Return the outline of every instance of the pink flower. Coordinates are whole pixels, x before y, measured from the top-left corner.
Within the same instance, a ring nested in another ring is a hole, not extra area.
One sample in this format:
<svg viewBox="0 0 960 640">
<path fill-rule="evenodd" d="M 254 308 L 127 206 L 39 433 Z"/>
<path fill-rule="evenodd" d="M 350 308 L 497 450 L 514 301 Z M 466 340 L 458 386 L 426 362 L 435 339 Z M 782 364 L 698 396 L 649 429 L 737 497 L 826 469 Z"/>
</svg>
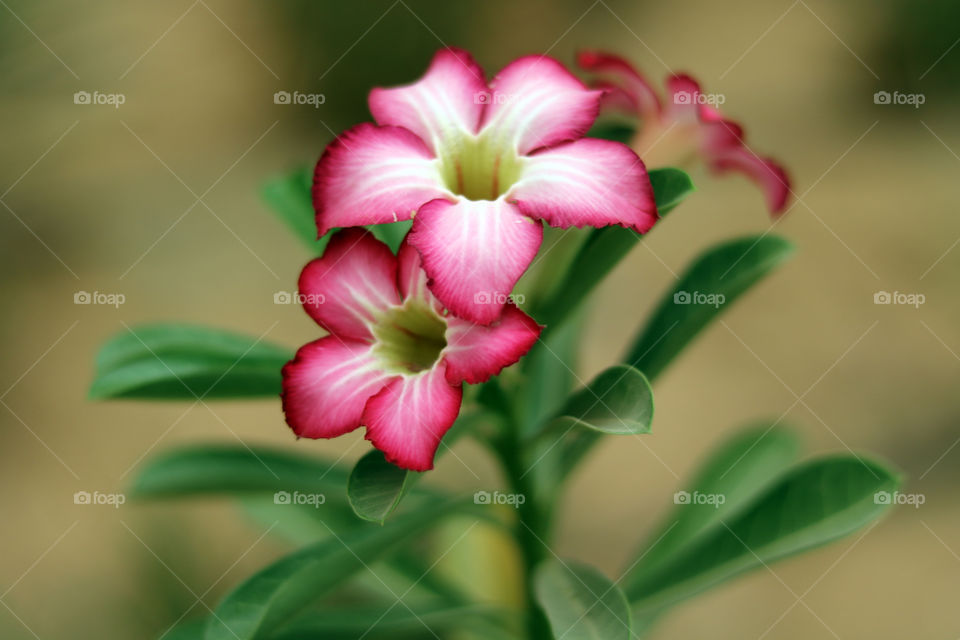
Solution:
<svg viewBox="0 0 960 640">
<path fill-rule="evenodd" d="M 299 278 L 299 291 L 308 314 L 331 335 L 304 345 L 283 369 L 282 400 L 287 422 L 298 436 L 313 438 L 334 438 L 366 425 L 366 438 L 397 466 L 418 471 L 430 469 L 441 438 L 459 415 L 463 382 L 479 384 L 523 356 L 536 341 L 542 328 L 510 302 L 506 304 L 498 322 L 482 327 L 445 313 L 436 298 L 429 292 L 418 253 L 405 241 L 395 257 L 387 246 L 362 229 L 347 229 L 334 235 L 322 256 L 307 264 Z"/>
<path fill-rule="evenodd" d="M 688 75 L 673 75 L 666 80 L 668 99 L 664 104 L 643 76 L 625 60 L 612 54 L 588 51 L 578 55 L 578 63 L 584 69 L 596 74 L 595 86 L 606 91 L 603 101 L 603 108 L 627 113 L 640 118 L 642 123 L 631 145 L 651 167 L 675 166 L 683 167 L 698 156 L 714 173 L 738 171 L 753 181 L 763 190 L 769 211 L 775 216 L 784 213 L 790 192 L 790 181 L 784 169 L 771 159 L 757 156 L 745 143 L 743 128 L 736 122 L 723 118 L 716 105 L 723 102 L 716 96 L 703 93 L 698 83 Z"/>
<path fill-rule="evenodd" d="M 582 137 L 597 117 L 603 92 L 588 89 L 556 60 L 541 56 L 522 57 L 507 65 L 488 85 L 481 67 L 464 50 L 439 50 L 425 75 L 413 85 L 371 91 L 368 104 L 377 124 L 364 123 L 345 132 L 331 143 L 317 165 L 313 193 L 320 235 L 333 228 L 414 219 L 408 242 L 420 252 L 431 292 L 454 314 L 485 325 L 498 319 L 504 299 L 534 258 L 542 241 L 541 220 L 556 227 L 621 225 L 645 233 L 657 219 L 652 189 L 643 163 L 625 144 Z"/>
</svg>

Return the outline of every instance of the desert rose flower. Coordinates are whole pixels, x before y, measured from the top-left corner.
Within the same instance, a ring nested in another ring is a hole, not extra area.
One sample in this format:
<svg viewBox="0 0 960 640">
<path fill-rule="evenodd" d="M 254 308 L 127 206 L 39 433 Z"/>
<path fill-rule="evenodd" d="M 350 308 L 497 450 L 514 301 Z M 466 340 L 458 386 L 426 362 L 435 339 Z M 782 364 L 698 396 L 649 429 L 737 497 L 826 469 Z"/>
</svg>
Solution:
<svg viewBox="0 0 960 640">
<path fill-rule="evenodd" d="M 283 366 L 282 401 L 287 422 L 298 436 L 313 438 L 334 438 L 365 425 L 367 438 L 396 465 L 416 471 L 429 470 L 442 437 L 457 418 L 461 404 L 463 382 L 483 382 L 523 356 L 537 340 L 541 327 L 509 301 L 498 322 L 482 327 L 447 313 L 428 289 L 418 253 L 405 241 L 395 257 L 388 247 L 361 229 L 346 229 L 335 234 L 322 256 L 307 264 L 299 278 L 299 290 L 308 314 L 331 334 L 301 347 L 293 360 Z"/>
<path fill-rule="evenodd" d="M 784 212 L 790 193 L 790 182 L 785 170 L 773 160 L 759 156 L 744 144 L 744 130 L 738 123 L 724 118 L 716 107 L 719 100 L 714 96 L 702 92 L 698 83 L 688 75 L 672 75 L 666 82 L 666 100 L 662 101 L 646 79 L 624 59 L 611 54 L 589 51 L 578 55 L 578 63 L 582 68 L 595 74 L 594 86 L 605 90 L 603 108 L 641 118 L 641 123 L 631 145 L 650 167 L 685 166 L 696 160 L 703 161 L 710 170 L 719 173 L 734 171 L 744 174 L 762 189 L 769 210 L 774 217 Z"/>
<path fill-rule="evenodd" d="M 482 68 L 465 51 L 446 49 L 437 52 L 425 75 L 412 85 L 371 91 L 368 104 L 377 125 L 365 123 L 348 130 L 331 143 L 316 167 L 313 194 L 320 235 L 334 228 L 414 219 L 408 241 L 421 255 L 431 291 L 454 315 L 486 325 L 499 318 L 505 298 L 534 258 L 542 241 L 542 221 L 555 227 L 620 225 L 645 233 L 657 219 L 652 189 L 643 162 L 625 144 L 583 137 L 598 114 L 603 91 L 588 89 L 556 60 L 541 56 L 522 57 L 507 65 L 488 85 Z"/>
</svg>

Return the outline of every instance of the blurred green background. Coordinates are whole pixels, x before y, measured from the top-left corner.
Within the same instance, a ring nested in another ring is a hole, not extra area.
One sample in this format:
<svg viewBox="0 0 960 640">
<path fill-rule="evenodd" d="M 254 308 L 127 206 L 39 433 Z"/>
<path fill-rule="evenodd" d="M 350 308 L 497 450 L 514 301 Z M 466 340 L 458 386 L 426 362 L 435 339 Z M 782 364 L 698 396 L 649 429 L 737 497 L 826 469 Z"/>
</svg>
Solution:
<svg viewBox="0 0 960 640">
<path fill-rule="evenodd" d="M 3 0 L 0 5 L 0 120 L 3 130 L 0 169 L 0 259 L 3 275 L 0 479 L 0 635 L 4 638 L 152 638 L 203 597 L 190 615 L 202 614 L 232 585 L 287 548 L 219 501 L 112 507 L 74 505 L 74 491 L 123 492 L 143 457 L 187 442 L 240 440 L 356 458 L 367 448 L 359 433 L 335 442 L 294 441 L 275 402 L 190 404 L 90 403 L 85 398 L 95 351 L 104 338 L 144 321 L 184 320 L 230 328 L 295 347 L 317 336 L 317 328 L 298 307 L 273 305 L 273 293 L 292 290 L 308 254 L 260 202 L 258 191 L 265 178 L 315 160 L 335 132 L 366 118 L 365 96 L 370 87 L 412 81 L 444 43 L 469 48 L 490 73 L 521 54 L 547 52 L 569 64 L 578 47 L 603 47 L 628 56 L 657 81 L 670 69 L 688 71 L 726 98 L 725 113 L 745 123 L 751 146 L 786 163 L 800 200 L 774 230 L 796 242 L 798 255 L 705 333 L 658 383 L 654 434 L 604 442 L 575 477 L 560 526 L 556 553 L 596 564 L 612 576 L 671 504 L 671 495 L 713 445 L 743 424 L 768 416 L 796 426 L 810 452 L 853 449 L 885 457 L 909 474 L 905 491 L 926 495 L 922 508 L 903 507 L 865 534 L 749 576 L 687 604 L 665 619 L 654 638 L 945 638 L 960 635 L 955 599 L 960 585 L 960 514 L 957 505 L 960 347 L 956 272 L 960 269 L 960 216 L 956 215 L 960 128 L 957 122 L 960 30 L 954 3 L 681 0 L 677 2 L 504 0 L 429 2 L 92 1 L 84 4 Z M 591 306 L 580 374 L 584 380 L 614 359 L 656 299 L 695 254 L 713 242 L 770 228 L 759 192 L 743 179 L 718 180 L 694 171 L 699 190 L 651 234 L 601 287 Z M 432 480 L 465 489 L 497 487 L 496 471 L 475 446 L 465 443 L 437 469 Z M 877 290 L 925 294 L 922 307 L 874 305 Z M 922 107 L 874 104 L 879 90 L 924 94 Z M 279 90 L 325 94 L 322 106 L 273 104 Z M 77 291 L 124 294 L 123 306 L 74 305 Z M 77 90 L 125 96 L 122 106 L 74 104 Z"/>
</svg>

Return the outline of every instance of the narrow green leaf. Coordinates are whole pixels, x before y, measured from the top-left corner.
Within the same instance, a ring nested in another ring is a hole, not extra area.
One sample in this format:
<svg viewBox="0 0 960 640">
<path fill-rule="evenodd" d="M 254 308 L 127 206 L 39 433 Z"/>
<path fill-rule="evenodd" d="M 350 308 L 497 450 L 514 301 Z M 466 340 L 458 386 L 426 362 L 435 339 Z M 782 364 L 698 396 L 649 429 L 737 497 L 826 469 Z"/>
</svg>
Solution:
<svg viewBox="0 0 960 640">
<path fill-rule="evenodd" d="M 703 464 L 691 484 L 673 497 L 676 505 L 667 518 L 662 528 L 655 533 L 641 551 L 623 580 L 624 584 L 632 584 L 635 578 L 649 572 L 688 545 L 717 529 L 723 527 L 723 523 L 737 517 L 789 470 L 799 455 L 799 445 L 795 436 L 786 430 L 763 424 L 742 431 L 720 445 Z M 722 504 L 694 503 L 697 495 L 710 496 L 722 496 Z"/>
<path fill-rule="evenodd" d="M 381 523 L 394 511 L 418 474 L 403 469 L 387 461 L 383 453 L 375 449 L 365 455 L 357 462 L 350 475 L 347 487 L 348 498 L 357 516 L 366 520 Z"/>
<path fill-rule="evenodd" d="M 205 636 L 205 640 L 249 640 L 266 637 L 327 592 L 393 550 L 416 539 L 457 505 L 451 501 L 440 501 L 394 519 L 382 527 L 361 528 L 347 541 L 334 537 L 305 548 L 283 558 L 255 574 L 228 595 L 215 610 L 216 616 L 210 620 Z"/>
<path fill-rule="evenodd" d="M 288 349 L 265 342 L 257 338 L 217 329 L 187 325 L 169 324 L 138 327 L 117 335 L 104 344 L 97 356 L 95 376 L 90 391 L 91 397 L 105 399 L 118 398 L 171 399 L 222 398 L 258 396 L 275 396 L 280 392 L 281 368 L 293 355 Z"/>
<path fill-rule="evenodd" d="M 633 136 L 636 131 L 636 127 L 632 124 L 613 121 L 606 121 L 595 124 L 586 136 L 614 141 L 627 144 L 632 140 Z"/>
<path fill-rule="evenodd" d="M 878 492 L 892 491 L 900 484 L 897 476 L 880 464 L 851 456 L 835 456 L 815 460 L 795 468 L 775 483 L 750 507 L 676 553 L 630 584 L 627 593 L 641 617 L 646 617 L 738 575 L 800 552 L 815 548 L 854 532 L 879 517 L 889 505 L 874 498 Z"/>
<path fill-rule="evenodd" d="M 654 407 L 652 390 L 644 375 L 638 370 L 629 366 L 617 365 L 603 371 L 583 389 L 572 395 L 560 412 L 560 416 L 551 421 L 548 430 L 566 432 L 573 426 L 585 427 L 601 433 L 620 435 L 649 433 Z"/>
<path fill-rule="evenodd" d="M 317 229 L 311 191 L 312 173 L 308 167 L 301 167 L 284 176 L 277 177 L 267 182 L 263 187 L 262 196 L 271 209 L 285 222 L 299 239 L 316 254 L 321 253 L 329 240 L 331 234 L 327 234 L 323 238 L 317 239 Z"/>
<path fill-rule="evenodd" d="M 184 448 L 165 453 L 152 459 L 140 470 L 132 487 L 132 494 L 138 498 L 157 498 L 259 492 L 298 491 L 322 494 L 334 500 L 340 495 L 348 476 L 346 470 L 328 461 L 273 449 L 215 445 Z"/>
<path fill-rule="evenodd" d="M 271 637 L 271 640 L 310 640 L 334 638 L 354 639 L 362 637 L 369 640 L 390 639 L 422 638 L 426 635 L 449 634 L 465 629 L 476 629 L 476 625 L 503 617 L 504 613 L 488 606 L 475 605 L 418 607 L 412 610 L 395 604 L 381 607 L 339 607 L 311 612 L 295 620 Z"/>
<path fill-rule="evenodd" d="M 632 623 L 629 605 L 622 591 L 602 574 L 593 567 L 551 560 L 540 565 L 534 573 L 534 588 L 537 601 L 546 614 L 555 638 L 566 640 L 627 640 L 632 638 Z"/>
<path fill-rule="evenodd" d="M 793 244 L 772 234 L 729 241 L 709 249 L 693 263 L 663 299 L 643 330 L 639 333 L 624 362 L 642 370 L 651 380 L 656 378 L 662 371 L 700 331 L 733 303 L 737 298 L 788 258 L 793 253 Z"/>
<path fill-rule="evenodd" d="M 617 226 L 610 226 L 592 231 L 569 265 L 556 292 L 532 314 L 550 329 L 560 324 L 568 315 L 579 307 L 593 289 L 639 241 L 641 236 L 632 230 Z M 687 173 L 677 169 L 667 168 L 649 171 L 649 175 L 653 188 L 659 213 L 663 217 L 695 189 Z"/>
</svg>

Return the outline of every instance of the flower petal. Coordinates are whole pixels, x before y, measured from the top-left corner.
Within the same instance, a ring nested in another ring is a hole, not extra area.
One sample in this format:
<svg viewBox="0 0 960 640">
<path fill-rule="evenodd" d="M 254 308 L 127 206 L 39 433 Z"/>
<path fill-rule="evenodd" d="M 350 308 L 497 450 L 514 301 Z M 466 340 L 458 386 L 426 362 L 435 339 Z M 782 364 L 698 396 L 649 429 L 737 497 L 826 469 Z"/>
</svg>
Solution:
<svg viewBox="0 0 960 640">
<path fill-rule="evenodd" d="M 586 133 L 597 117 L 603 92 L 589 89 L 556 60 L 543 56 L 527 56 L 518 59 L 506 66 L 491 82 L 492 91 L 481 129 L 503 145 L 512 145 L 521 156 L 537 149 L 580 138 Z"/>
<path fill-rule="evenodd" d="M 386 223 L 409 219 L 420 205 L 445 193 L 438 162 L 422 140 L 408 130 L 397 127 L 378 127 L 368 122 L 349 129 L 339 136 L 328 146 L 316 167 L 313 189 L 313 197 L 319 234 L 324 236 L 331 228 Z"/>
<path fill-rule="evenodd" d="M 516 203 L 522 213 L 531 217 L 544 219 L 549 225 L 558 227 L 585 226 L 601 227 L 616 224 L 644 233 L 658 220 L 653 192 L 643 161 L 628 147 L 618 142 L 587 138 L 542 151 L 527 157 L 522 177 L 509 192 L 506 200 Z"/>
<path fill-rule="evenodd" d="M 713 159 L 710 165 L 713 170 L 720 173 L 731 171 L 741 172 L 749 178 L 763 190 L 768 208 L 771 214 L 776 217 L 784 213 L 791 191 L 789 176 L 781 165 L 768 158 L 761 158 L 744 146 Z"/>
<path fill-rule="evenodd" d="M 368 402 L 363 415 L 363 422 L 367 427 L 366 438 L 378 449 L 383 451 L 388 461 L 403 468 L 416 471 L 432 470 L 435 453 L 443 436 L 458 416 L 462 398 L 461 386 L 451 386 L 445 378 L 445 366 L 441 364 L 433 368 L 415 375 L 402 376 L 390 382 Z"/>
<path fill-rule="evenodd" d="M 613 54 L 595 51 L 581 51 L 578 55 L 577 60 L 580 67 L 597 75 L 594 85 L 604 89 L 603 107 L 621 110 L 645 119 L 659 116 L 661 109 L 660 100 L 648 81 L 626 60 Z"/>
<path fill-rule="evenodd" d="M 426 303 L 440 315 L 443 311 L 443 306 L 431 292 L 428 287 L 428 279 L 426 273 L 423 269 L 421 255 L 405 238 L 398 251 L 397 258 L 399 268 L 398 273 L 398 281 L 401 297 L 405 300 L 412 298 L 418 299 Z"/>
<path fill-rule="evenodd" d="M 448 316 L 447 346 L 443 353 L 447 368 L 446 372 L 447 380 L 453 384 L 463 382 L 474 384 L 482 382 L 497 374 L 505 367 L 517 362 L 536 342 L 543 328 L 511 302 L 506 305 L 500 318 L 490 326 L 478 325 L 453 316 Z"/>
<path fill-rule="evenodd" d="M 302 346 L 294 358 L 282 368 L 282 403 L 287 423 L 298 436 L 312 438 L 332 438 L 348 433 L 362 424 L 363 412 L 368 400 L 382 389 L 392 376 L 379 370 L 369 344 L 351 340 L 343 341 L 335 336 L 328 336 Z"/>
<path fill-rule="evenodd" d="M 474 134 L 477 130 L 488 93 L 483 70 L 466 51 L 448 48 L 437 52 L 424 76 L 415 83 L 395 88 L 376 88 L 371 91 L 368 102 L 370 110 L 378 124 L 405 127 L 420 137 L 434 152 L 439 153 L 443 140 L 458 137 L 464 133 Z"/>
<path fill-rule="evenodd" d="M 351 228 L 336 233 L 331 239 L 322 257 L 313 260 L 305 266 L 300 276 L 298 286 L 305 310 L 323 328 L 339 337 L 361 340 L 372 337 L 367 325 L 376 313 L 401 302 L 397 289 L 397 261 L 387 246 L 362 229 Z"/>
<path fill-rule="evenodd" d="M 523 216 L 516 208 L 502 199 L 494 201 L 474 201 L 462 199 L 454 203 L 444 200 L 435 200 L 424 205 L 417 213 L 408 239 L 421 255 L 431 291 L 448 310 L 467 320 L 482 324 L 490 324 L 498 318 L 507 298 L 517 281 L 532 261 L 542 241 L 543 232 L 540 223 Z"/>
</svg>

